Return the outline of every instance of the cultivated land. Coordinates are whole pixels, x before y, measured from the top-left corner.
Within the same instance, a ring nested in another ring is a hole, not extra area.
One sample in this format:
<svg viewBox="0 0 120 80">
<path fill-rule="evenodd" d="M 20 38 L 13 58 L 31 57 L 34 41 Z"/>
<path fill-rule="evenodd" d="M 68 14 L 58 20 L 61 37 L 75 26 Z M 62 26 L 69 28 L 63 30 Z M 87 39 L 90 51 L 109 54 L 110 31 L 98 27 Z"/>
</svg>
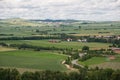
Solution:
<svg viewBox="0 0 120 80">
<path fill-rule="evenodd" d="M 66 68 L 62 63 L 63 60 L 67 58 L 67 56 L 65 55 L 60 54 L 56 53 L 49 52 L 45 51 L 37 52 L 33 51 L 21 50 L 17 50 L 15 51 L 8 51 L 0 52 L 0 66 L 3 67 L 10 67 L 21 68 L 25 69 L 23 68 L 27 69 L 26 68 L 30 69 L 49 70 L 58 70 L 63 71 L 67 70 Z"/>
<path fill-rule="evenodd" d="M 112 60 L 110 59 L 108 58 L 110 57 L 92 57 L 92 58 L 82 62 L 83 61 L 78 61 L 78 63 L 83 65 L 86 66 L 86 65 L 90 67 L 91 68 L 95 68 L 96 66 L 100 68 L 109 68 L 116 69 L 120 69 L 119 65 L 120 67 L 120 55 L 115 55 L 117 56 L 113 56 L 116 58 Z"/>
<path fill-rule="evenodd" d="M 0 41 L 0 42 L 4 42 L 10 44 L 25 44 L 23 43 L 32 45 L 36 46 L 49 47 L 53 47 L 67 49 L 65 48 L 69 49 L 73 48 L 71 49 L 82 49 L 83 46 L 89 46 L 91 50 L 92 49 L 101 49 L 101 48 L 105 49 L 109 48 L 109 45 L 111 44 L 107 43 L 103 43 L 89 42 L 91 43 L 86 42 L 84 43 L 75 41 L 77 42 L 74 41 L 72 42 L 63 41 L 59 43 L 52 43 L 48 41 L 50 40 L 12 40 L 8 41 Z"/>
<path fill-rule="evenodd" d="M 58 36 L 58 34 L 64 33 L 68 35 L 79 36 L 94 36 L 99 35 L 103 36 L 108 35 L 120 35 L 120 23 L 119 21 L 107 22 L 86 22 L 82 21 L 72 22 L 63 22 L 65 21 L 59 23 L 51 22 L 46 22 L 32 21 L 20 19 L 11 19 L 7 20 L 0 20 L 0 38 L 2 38 L 7 37 L 5 38 L 12 37 L 22 37 L 41 36 Z M 38 70 L 60 70 L 65 71 L 67 70 L 66 67 L 60 63 L 68 57 L 66 55 L 62 55 L 56 52 L 46 51 L 33 51 L 30 49 L 23 50 L 19 50 L 8 47 L 0 47 L 0 66 L 3 67 L 13 67 L 18 68 L 21 70 L 22 68 L 23 71 L 27 69 Z M 52 47 L 64 49 L 77 49 L 81 50 L 83 46 L 89 46 L 90 48 L 90 50 L 103 49 L 108 49 L 110 44 L 111 43 L 107 43 L 87 42 L 83 42 L 71 41 L 73 42 L 62 41 L 59 43 L 53 43 L 49 42 L 49 39 L 45 40 L 0 40 L 0 43 L 5 42 L 3 43 L 12 44 L 27 44 L 35 46 L 46 47 Z M 79 64 L 86 65 L 93 67 L 99 66 L 101 68 L 107 68 L 120 69 L 119 67 L 120 65 L 120 56 L 118 55 L 115 56 L 117 57 L 113 60 L 108 60 L 108 58 L 104 57 L 94 57 L 83 62 L 78 62 Z"/>
<path fill-rule="evenodd" d="M 17 49 L 5 47 L 0 46 L 0 52 L 3 51 L 12 51 Z"/>
</svg>

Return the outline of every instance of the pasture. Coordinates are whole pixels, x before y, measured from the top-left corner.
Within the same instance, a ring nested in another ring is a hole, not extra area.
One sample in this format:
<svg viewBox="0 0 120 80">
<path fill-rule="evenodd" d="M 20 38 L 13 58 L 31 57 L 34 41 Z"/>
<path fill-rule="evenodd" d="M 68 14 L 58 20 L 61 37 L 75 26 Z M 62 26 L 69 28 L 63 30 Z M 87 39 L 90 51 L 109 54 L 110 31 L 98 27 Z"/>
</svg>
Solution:
<svg viewBox="0 0 120 80">
<path fill-rule="evenodd" d="M 63 71 L 67 70 L 65 66 L 62 64 L 61 64 L 63 60 L 64 60 L 68 57 L 65 55 L 64 55 L 56 53 L 49 52 L 45 51 L 37 52 L 33 51 L 29 51 L 25 50 L 26 51 L 19 50 L 15 50 L 17 51 L 8 51 L 0 52 L 0 66 L 3 67 L 10 67 L 27 69 L 31 69 L 46 70 L 59 70 Z"/>
</svg>

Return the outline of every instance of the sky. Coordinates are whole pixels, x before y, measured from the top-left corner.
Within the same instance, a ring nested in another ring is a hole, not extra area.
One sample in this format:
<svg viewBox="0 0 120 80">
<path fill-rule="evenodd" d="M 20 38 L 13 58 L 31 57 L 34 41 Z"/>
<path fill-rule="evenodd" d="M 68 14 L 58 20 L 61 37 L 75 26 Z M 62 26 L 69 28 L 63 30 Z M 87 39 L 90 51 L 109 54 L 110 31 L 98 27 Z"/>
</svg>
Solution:
<svg viewBox="0 0 120 80">
<path fill-rule="evenodd" d="M 0 0 L 0 19 L 12 18 L 16 18 L 33 19 L 67 19 L 84 20 L 101 21 L 120 21 L 120 0 Z"/>
</svg>

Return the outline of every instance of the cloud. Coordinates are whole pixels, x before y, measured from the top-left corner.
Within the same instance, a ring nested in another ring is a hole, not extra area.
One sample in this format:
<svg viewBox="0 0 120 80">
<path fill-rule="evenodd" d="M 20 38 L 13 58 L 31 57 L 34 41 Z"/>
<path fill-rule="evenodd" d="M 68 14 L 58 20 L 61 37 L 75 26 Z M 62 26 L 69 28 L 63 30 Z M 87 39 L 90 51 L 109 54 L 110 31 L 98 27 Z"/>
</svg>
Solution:
<svg viewBox="0 0 120 80">
<path fill-rule="evenodd" d="M 0 0 L 0 18 L 11 18 L 18 17 L 28 19 L 44 19 L 48 18 L 53 19 L 74 19 L 95 20 L 120 20 L 120 0 Z"/>
</svg>

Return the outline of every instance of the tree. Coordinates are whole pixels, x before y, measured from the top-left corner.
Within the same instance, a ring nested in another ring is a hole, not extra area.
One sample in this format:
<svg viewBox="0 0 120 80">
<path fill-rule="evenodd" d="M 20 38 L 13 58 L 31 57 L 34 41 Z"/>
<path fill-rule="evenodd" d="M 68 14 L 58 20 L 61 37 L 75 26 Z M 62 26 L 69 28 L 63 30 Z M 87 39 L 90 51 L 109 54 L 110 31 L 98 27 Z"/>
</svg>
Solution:
<svg viewBox="0 0 120 80">
<path fill-rule="evenodd" d="M 69 64 L 70 66 L 71 62 L 71 57 L 68 57 L 65 62 L 65 64 Z"/>
<path fill-rule="evenodd" d="M 82 51 L 89 51 L 89 47 L 87 46 L 83 46 Z"/>
<path fill-rule="evenodd" d="M 80 74 L 79 74 L 76 72 L 71 72 L 69 75 L 69 80 L 81 80 L 81 78 Z"/>
<path fill-rule="evenodd" d="M 34 74 L 31 72 L 24 72 L 21 77 L 22 80 L 34 80 Z"/>
<path fill-rule="evenodd" d="M 2 69 L 1 67 L 0 72 L 0 80 L 21 80 L 21 77 L 19 73 L 16 69 L 11 69 L 13 70 L 9 69 Z"/>
<path fill-rule="evenodd" d="M 36 31 L 37 33 L 40 32 L 37 28 Z"/>
<path fill-rule="evenodd" d="M 78 26 L 79 29 L 81 29 L 81 26 Z"/>
<path fill-rule="evenodd" d="M 120 80 L 120 70 L 117 70 L 113 72 L 111 76 L 111 80 Z"/>
<path fill-rule="evenodd" d="M 11 74 L 11 80 L 21 80 L 20 77 L 21 77 L 19 71 L 18 73 L 17 69 L 12 69 Z"/>
</svg>

